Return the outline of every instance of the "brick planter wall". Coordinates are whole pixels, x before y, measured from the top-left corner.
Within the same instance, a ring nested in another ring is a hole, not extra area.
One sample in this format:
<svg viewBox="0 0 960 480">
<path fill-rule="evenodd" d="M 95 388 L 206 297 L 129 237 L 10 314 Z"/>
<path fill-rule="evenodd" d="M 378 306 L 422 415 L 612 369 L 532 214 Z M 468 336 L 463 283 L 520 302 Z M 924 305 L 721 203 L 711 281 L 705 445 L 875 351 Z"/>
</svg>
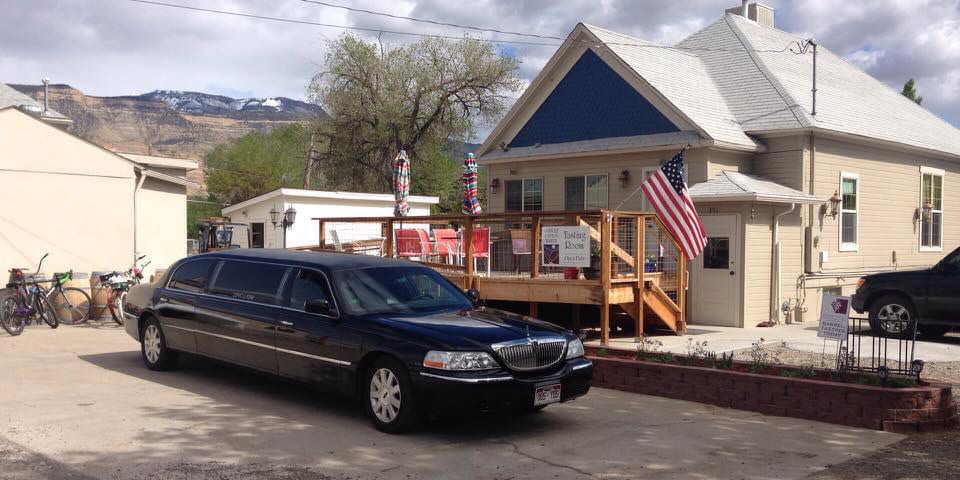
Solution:
<svg viewBox="0 0 960 480">
<path fill-rule="evenodd" d="M 911 388 L 883 388 L 875 386 L 807 379 L 782 377 L 700 367 L 601 357 L 589 357 L 594 364 L 593 386 L 698 402 L 773 415 L 801 418 L 851 426 L 903 433 L 940 430 L 958 425 L 957 405 L 952 397 L 951 385 L 933 382 Z"/>
</svg>

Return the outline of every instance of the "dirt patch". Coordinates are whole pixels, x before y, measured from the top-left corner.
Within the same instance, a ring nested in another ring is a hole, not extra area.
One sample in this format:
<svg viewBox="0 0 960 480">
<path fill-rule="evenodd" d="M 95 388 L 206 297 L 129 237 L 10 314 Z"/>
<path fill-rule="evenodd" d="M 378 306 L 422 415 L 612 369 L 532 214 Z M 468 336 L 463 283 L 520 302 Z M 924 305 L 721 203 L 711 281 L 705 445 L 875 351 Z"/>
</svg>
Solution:
<svg viewBox="0 0 960 480">
<path fill-rule="evenodd" d="M 956 454 L 960 446 L 960 432 L 955 431 L 933 434 L 916 435 L 889 446 L 880 449 L 875 453 L 865 457 L 835 465 L 830 465 L 824 470 L 808 477 L 809 480 L 878 480 L 911 479 L 942 479 L 955 478 L 960 468 L 960 458 Z"/>
</svg>

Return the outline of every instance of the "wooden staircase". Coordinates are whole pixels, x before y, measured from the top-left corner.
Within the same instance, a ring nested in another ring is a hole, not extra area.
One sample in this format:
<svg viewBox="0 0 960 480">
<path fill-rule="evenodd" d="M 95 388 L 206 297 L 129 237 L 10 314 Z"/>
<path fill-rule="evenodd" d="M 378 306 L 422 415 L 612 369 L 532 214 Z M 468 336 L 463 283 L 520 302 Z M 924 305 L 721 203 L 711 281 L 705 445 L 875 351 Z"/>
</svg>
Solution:
<svg viewBox="0 0 960 480">
<path fill-rule="evenodd" d="M 644 326 L 652 324 L 666 328 L 681 336 L 686 330 L 686 325 L 680 308 L 670 296 L 656 284 L 650 281 L 645 281 L 642 289 L 636 289 L 634 295 L 639 296 L 642 302 L 642 311 L 638 311 L 639 302 L 617 304 L 622 310 L 634 320 L 638 332 L 643 332 Z"/>
</svg>

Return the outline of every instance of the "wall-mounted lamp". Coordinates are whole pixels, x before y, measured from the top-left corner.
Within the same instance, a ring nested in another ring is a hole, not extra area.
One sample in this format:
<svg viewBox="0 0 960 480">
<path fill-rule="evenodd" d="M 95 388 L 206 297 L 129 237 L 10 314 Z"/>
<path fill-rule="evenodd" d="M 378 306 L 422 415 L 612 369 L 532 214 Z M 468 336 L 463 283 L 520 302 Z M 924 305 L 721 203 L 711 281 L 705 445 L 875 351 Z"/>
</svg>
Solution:
<svg viewBox="0 0 960 480">
<path fill-rule="evenodd" d="M 839 213 L 842 198 L 836 190 L 835 192 L 828 200 L 829 204 L 824 207 L 828 209 L 825 215 L 835 219 Z"/>
<path fill-rule="evenodd" d="M 274 205 L 269 212 L 272 223 L 274 227 L 281 226 L 282 228 L 286 228 L 294 224 L 297 211 L 292 207 L 288 208 L 283 214 L 281 219 L 281 214 Z"/>
<path fill-rule="evenodd" d="M 619 181 L 621 185 L 621 187 L 625 187 L 627 186 L 629 182 L 630 176 L 629 170 L 622 170 L 618 178 Z"/>
<path fill-rule="evenodd" d="M 500 185 L 500 181 L 499 178 L 492 178 L 490 184 L 490 190 L 492 194 L 494 194 L 498 193 Z"/>
</svg>

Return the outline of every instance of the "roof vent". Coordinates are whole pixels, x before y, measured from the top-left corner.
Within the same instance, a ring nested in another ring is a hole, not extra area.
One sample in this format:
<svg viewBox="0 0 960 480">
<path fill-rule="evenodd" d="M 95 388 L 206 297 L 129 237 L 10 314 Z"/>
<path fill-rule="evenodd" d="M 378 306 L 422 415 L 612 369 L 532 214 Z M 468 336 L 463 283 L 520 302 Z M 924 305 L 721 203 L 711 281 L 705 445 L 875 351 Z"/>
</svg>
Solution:
<svg viewBox="0 0 960 480">
<path fill-rule="evenodd" d="M 737 6 L 726 9 L 726 14 L 740 15 L 756 22 L 761 25 L 774 28 L 774 9 L 766 5 L 759 3 L 752 3 L 748 5 L 745 0 L 742 6 Z"/>
</svg>

